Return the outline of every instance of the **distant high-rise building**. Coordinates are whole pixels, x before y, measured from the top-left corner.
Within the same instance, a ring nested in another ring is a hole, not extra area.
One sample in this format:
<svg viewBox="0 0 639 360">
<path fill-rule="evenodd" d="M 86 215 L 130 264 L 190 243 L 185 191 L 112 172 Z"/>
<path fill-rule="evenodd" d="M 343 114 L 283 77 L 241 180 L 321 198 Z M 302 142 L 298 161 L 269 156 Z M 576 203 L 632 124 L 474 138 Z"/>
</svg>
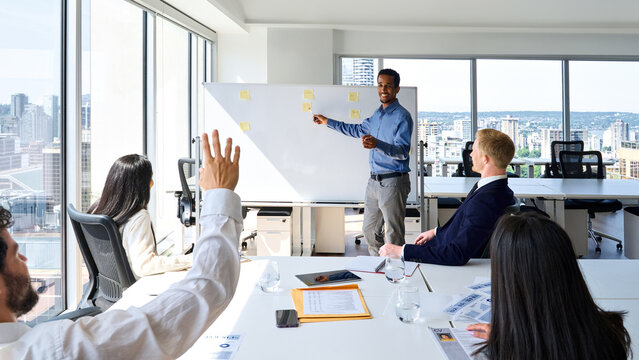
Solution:
<svg viewBox="0 0 639 360">
<path fill-rule="evenodd" d="M 43 110 L 42 106 L 32 104 L 28 104 L 25 108 L 24 114 L 20 120 L 20 137 L 22 142 L 27 143 L 34 141 L 43 141 L 47 144 L 51 143 L 54 137 L 52 120 Z"/>
<path fill-rule="evenodd" d="M 552 158 L 551 151 L 551 143 L 554 141 L 563 141 L 563 131 L 560 129 L 542 129 L 541 157 L 544 158 Z"/>
<path fill-rule="evenodd" d="M 11 100 L 10 115 L 17 118 L 21 118 L 25 110 L 25 108 L 28 103 L 28 96 L 22 93 L 17 94 L 11 95 Z"/>
<path fill-rule="evenodd" d="M 625 122 L 618 118 L 614 123 L 612 123 L 609 129 L 610 142 L 611 150 L 613 154 L 620 148 L 622 141 L 629 141 L 629 125 Z"/>
<path fill-rule="evenodd" d="M 22 156 L 19 152 L 19 141 L 17 137 L 13 135 L 2 135 L 0 138 L 0 171 L 3 171 L 13 169 L 20 169 L 22 166 Z"/>
<path fill-rule="evenodd" d="M 43 109 L 44 113 L 50 117 L 51 121 L 50 127 L 51 133 L 51 139 L 59 138 L 59 130 L 60 126 L 59 119 L 59 100 L 58 96 L 54 95 L 49 95 L 44 97 L 43 102 Z"/>
<path fill-rule="evenodd" d="M 434 122 L 428 122 L 424 119 L 420 119 L 418 122 L 418 127 L 417 131 L 418 141 L 427 141 L 428 136 L 432 135 L 436 136 L 441 134 L 441 124 Z"/>
<path fill-rule="evenodd" d="M 353 81 L 354 85 L 367 86 L 376 86 L 376 75 L 374 71 L 375 67 L 374 63 L 375 59 L 369 58 L 354 58 L 353 61 Z"/>
<path fill-rule="evenodd" d="M 454 130 L 458 135 L 461 138 L 468 141 L 472 138 L 472 127 L 471 120 L 469 119 L 458 119 L 454 120 Z"/>
<path fill-rule="evenodd" d="M 519 149 L 518 144 L 518 139 L 519 133 L 518 124 L 519 118 L 514 118 L 509 115 L 505 116 L 507 117 L 501 119 L 501 131 L 509 136 L 513 140 L 515 147 L 515 149 Z"/>
<path fill-rule="evenodd" d="M 82 129 L 90 129 L 91 127 L 91 98 L 90 94 L 85 94 L 83 95 L 82 96 L 82 106 L 81 121 Z"/>
<path fill-rule="evenodd" d="M 60 142 L 56 141 L 43 149 L 43 183 L 44 193 L 47 199 L 46 210 L 48 212 L 53 212 L 54 207 L 61 204 L 61 149 Z"/>
<path fill-rule="evenodd" d="M 355 85 L 353 79 L 353 59 L 351 58 L 343 58 L 342 61 L 342 85 Z"/>
<path fill-rule="evenodd" d="M 639 141 L 621 141 L 619 150 L 618 151 L 619 165 L 619 169 L 621 178 L 630 178 L 639 179 Z"/>
</svg>

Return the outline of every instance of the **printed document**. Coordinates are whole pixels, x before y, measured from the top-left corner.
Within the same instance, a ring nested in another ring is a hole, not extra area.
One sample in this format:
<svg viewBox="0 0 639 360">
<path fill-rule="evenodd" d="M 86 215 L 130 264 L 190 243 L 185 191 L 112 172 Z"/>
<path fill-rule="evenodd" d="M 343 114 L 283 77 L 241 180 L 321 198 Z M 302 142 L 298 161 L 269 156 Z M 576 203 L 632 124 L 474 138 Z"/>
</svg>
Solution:
<svg viewBox="0 0 639 360">
<path fill-rule="evenodd" d="M 478 349 L 477 345 L 485 340 L 472 336 L 471 332 L 458 328 L 433 328 L 429 327 L 429 331 L 434 337 L 442 352 L 448 360 L 468 360 L 472 359 L 471 354 Z"/>
<path fill-rule="evenodd" d="M 328 291 L 324 290 L 316 291 L 312 291 L 308 290 L 303 292 L 304 315 L 311 315 L 334 314 L 359 314 L 365 312 L 358 291 L 349 289 L 350 290 L 336 290 Z"/>
</svg>

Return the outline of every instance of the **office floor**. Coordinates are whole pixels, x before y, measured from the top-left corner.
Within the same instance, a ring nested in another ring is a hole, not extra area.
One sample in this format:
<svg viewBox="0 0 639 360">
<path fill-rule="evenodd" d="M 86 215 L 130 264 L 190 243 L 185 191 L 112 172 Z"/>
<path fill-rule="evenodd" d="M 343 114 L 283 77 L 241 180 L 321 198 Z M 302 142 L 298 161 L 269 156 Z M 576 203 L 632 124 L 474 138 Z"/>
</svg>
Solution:
<svg viewBox="0 0 639 360">
<path fill-rule="evenodd" d="M 355 244 L 355 236 L 361 233 L 363 219 L 363 215 L 358 211 L 351 208 L 346 208 L 345 213 L 345 254 L 314 253 L 313 256 L 341 256 L 352 257 L 360 255 L 368 255 L 367 246 L 365 241 L 362 237 L 360 245 Z M 611 214 L 598 214 L 593 221 L 593 227 L 602 232 L 610 234 L 618 238 L 623 240 L 623 211 L 619 211 Z M 589 252 L 585 259 L 626 259 L 622 252 L 617 251 L 615 242 L 605 239 L 601 242 L 601 254 L 596 254 L 594 242 L 591 239 L 588 243 Z M 257 211 L 250 211 L 244 221 L 244 226 L 245 230 L 242 233 L 242 238 L 249 235 L 252 231 L 256 229 L 257 221 Z M 254 242 L 248 241 L 247 255 L 255 255 L 255 246 Z"/>
</svg>

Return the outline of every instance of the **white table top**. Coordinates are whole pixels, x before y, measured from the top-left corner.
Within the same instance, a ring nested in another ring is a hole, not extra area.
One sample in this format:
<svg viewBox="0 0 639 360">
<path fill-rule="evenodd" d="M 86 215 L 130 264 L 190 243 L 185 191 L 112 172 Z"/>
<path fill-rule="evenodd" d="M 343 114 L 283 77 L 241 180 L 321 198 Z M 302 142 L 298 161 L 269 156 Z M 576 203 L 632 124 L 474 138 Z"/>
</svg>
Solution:
<svg viewBox="0 0 639 360">
<path fill-rule="evenodd" d="M 639 181 L 627 179 L 569 179 L 544 178 L 535 178 L 534 181 L 556 191 L 564 194 L 566 198 L 579 199 L 587 199 L 591 198 L 604 199 L 608 198 L 619 199 L 623 198 L 630 199 L 635 199 L 639 198 Z"/>
<path fill-rule="evenodd" d="M 639 299 L 639 260 L 580 259 L 578 262 L 594 299 Z M 457 267 L 426 264 L 419 265 L 429 287 L 436 293 L 452 295 L 457 294 L 462 294 L 470 292 L 466 287 L 474 282 L 476 277 L 490 277 L 490 259 L 471 259 L 467 265 Z"/>
<path fill-rule="evenodd" d="M 508 178 L 508 184 L 518 198 L 542 197 L 552 199 L 594 199 L 605 199 L 609 198 L 618 199 L 639 199 L 639 181 L 626 179 L 567 179 L 545 178 Z M 429 197 L 464 197 L 480 178 L 460 177 L 430 177 L 425 179 L 424 196 Z"/>
<path fill-rule="evenodd" d="M 309 323 L 302 323 L 299 328 L 276 328 L 275 323 L 275 310 L 294 308 L 290 290 L 294 288 L 307 287 L 293 275 L 295 274 L 342 269 L 351 258 L 304 257 L 270 257 L 278 262 L 281 276 L 280 290 L 273 293 L 263 293 L 256 284 L 267 258 L 259 258 L 243 264 L 236 294 L 228 307 L 207 331 L 208 335 L 243 334 L 243 339 L 235 359 L 269 359 L 298 358 L 302 356 L 307 359 L 348 358 L 380 359 L 411 358 L 426 356 L 430 359 L 443 359 L 437 345 L 426 332 L 428 326 L 442 327 L 449 326 L 448 317 L 442 313 L 424 311 L 415 324 L 404 324 L 397 319 L 393 311 L 386 310 L 394 291 L 398 286 L 388 282 L 383 274 L 357 273 L 364 280 L 356 282 L 374 319 L 363 320 Z M 138 306 L 152 299 L 149 293 L 158 292 L 154 287 L 162 283 L 164 288 L 183 277 L 186 272 L 158 275 L 141 279 L 125 292 L 123 298 L 111 309 L 125 309 L 132 305 Z M 419 269 L 402 283 L 418 287 L 424 294 L 428 291 Z M 448 303 L 434 298 L 432 303 L 441 310 Z M 195 358 L 194 354 L 187 352 L 183 358 Z M 422 309 L 429 309 L 429 303 L 422 303 Z"/>
<path fill-rule="evenodd" d="M 465 197 L 474 185 L 481 178 L 473 177 L 435 177 L 433 178 L 425 178 L 425 184 L 424 193 L 426 197 Z M 541 197 L 551 199 L 564 199 L 564 193 L 539 183 L 536 179 L 522 178 L 508 178 L 508 184 L 516 197 L 523 198 L 530 198 Z"/>
<path fill-rule="evenodd" d="M 580 259 L 579 264 L 586 280 L 593 298 L 600 299 L 635 299 L 639 300 L 639 260 L 587 259 Z"/>
<path fill-rule="evenodd" d="M 292 288 L 306 287 L 293 274 L 341 269 L 351 259 L 343 257 L 277 257 L 259 258 L 243 264 L 237 291 L 229 306 L 207 331 L 207 335 L 243 334 L 243 340 L 235 359 L 276 358 L 297 358 L 301 356 L 307 359 L 346 358 L 361 358 L 366 359 L 424 357 L 431 359 L 443 359 L 435 341 L 426 333 L 428 326 L 449 327 L 448 318 L 439 312 L 443 304 L 454 295 L 468 293 L 466 286 L 472 284 L 476 277 L 490 278 L 490 259 L 473 259 L 466 265 L 460 267 L 423 264 L 406 283 L 420 288 L 429 300 L 421 302 L 423 312 L 416 324 L 402 324 L 389 309 L 389 303 L 397 286 L 389 283 L 382 274 L 356 273 L 364 280 L 357 282 L 374 319 L 301 324 L 299 328 L 276 329 L 274 322 L 275 310 L 293 308 L 290 292 Z M 639 334 L 639 276 L 639 260 L 578 260 L 595 301 L 606 310 L 620 310 L 629 311 L 624 323 L 634 340 Z M 125 292 L 124 297 L 111 309 L 123 309 L 144 304 L 154 298 L 151 294 L 159 292 L 184 276 L 186 272 L 178 272 L 147 277 L 139 280 Z M 280 290 L 274 293 L 263 293 L 256 284 L 265 263 L 264 259 L 272 259 L 278 262 L 281 276 Z M 187 352 L 183 358 L 197 358 L 196 354 Z M 639 354 L 639 343 L 635 341 L 633 347 L 634 352 Z M 434 293 L 428 293 L 424 278 Z"/>
</svg>

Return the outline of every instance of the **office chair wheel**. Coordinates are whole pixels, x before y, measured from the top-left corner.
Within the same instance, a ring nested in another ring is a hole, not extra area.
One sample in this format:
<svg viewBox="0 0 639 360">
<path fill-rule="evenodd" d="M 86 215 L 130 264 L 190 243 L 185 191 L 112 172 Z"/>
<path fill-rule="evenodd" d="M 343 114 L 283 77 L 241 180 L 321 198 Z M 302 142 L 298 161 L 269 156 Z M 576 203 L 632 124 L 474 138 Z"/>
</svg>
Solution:
<svg viewBox="0 0 639 360">
<path fill-rule="evenodd" d="M 601 254 L 601 249 L 598 245 L 595 250 L 595 251 L 597 254 Z"/>
<path fill-rule="evenodd" d="M 361 238 L 365 235 L 361 234 L 359 234 L 355 236 L 355 243 L 356 245 L 360 245 L 361 243 Z"/>
<path fill-rule="evenodd" d="M 361 240 L 360 239 L 356 239 L 355 242 L 356 245 L 360 245 L 361 244 Z"/>
<path fill-rule="evenodd" d="M 241 243 L 241 247 L 243 251 L 247 250 L 247 247 L 248 245 L 246 241 L 244 241 Z"/>
<path fill-rule="evenodd" d="M 623 245 L 620 243 L 619 242 L 616 246 L 616 247 L 618 251 L 622 251 L 623 249 Z"/>
</svg>

